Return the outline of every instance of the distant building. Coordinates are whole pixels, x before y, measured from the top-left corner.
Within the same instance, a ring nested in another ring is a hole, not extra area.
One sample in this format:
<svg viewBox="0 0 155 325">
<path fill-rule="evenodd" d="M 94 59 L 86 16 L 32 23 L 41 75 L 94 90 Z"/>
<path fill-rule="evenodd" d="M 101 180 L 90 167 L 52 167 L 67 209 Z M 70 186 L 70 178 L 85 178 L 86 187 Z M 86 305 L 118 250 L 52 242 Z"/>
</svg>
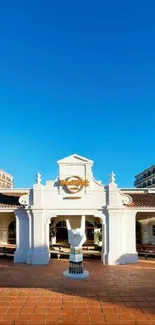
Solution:
<svg viewBox="0 0 155 325">
<path fill-rule="evenodd" d="M 13 188 L 13 176 L 12 176 L 6 172 L 4 170 L 0 169 L 0 188 Z"/>
<path fill-rule="evenodd" d="M 146 169 L 137 175 L 135 176 L 135 180 L 134 184 L 136 188 L 149 188 L 147 187 L 151 188 L 155 187 L 155 165 L 152 165 L 152 166 Z"/>
</svg>

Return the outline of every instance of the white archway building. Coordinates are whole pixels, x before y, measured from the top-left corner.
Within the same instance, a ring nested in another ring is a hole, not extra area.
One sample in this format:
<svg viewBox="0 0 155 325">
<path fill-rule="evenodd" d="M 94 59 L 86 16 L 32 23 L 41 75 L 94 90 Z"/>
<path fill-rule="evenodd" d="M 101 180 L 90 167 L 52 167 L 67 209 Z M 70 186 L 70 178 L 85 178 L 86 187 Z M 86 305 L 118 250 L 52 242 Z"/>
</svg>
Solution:
<svg viewBox="0 0 155 325">
<path fill-rule="evenodd" d="M 49 247 L 49 225 L 51 218 L 63 216 L 70 219 L 73 227 L 78 227 L 79 217 L 83 215 L 87 217 L 93 217 L 100 218 L 102 225 L 103 243 L 101 257 L 104 264 L 114 264 L 137 263 L 138 259 L 138 255 L 136 249 L 136 217 L 137 213 L 145 213 L 141 221 L 146 230 L 146 220 L 148 220 L 148 226 L 155 224 L 155 189 L 119 189 L 115 183 L 114 174 L 111 175 L 109 184 L 105 186 L 94 179 L 92 171 L 93 161 L 75 154 L 58 161 L 59 170 L 58 175 L 55 181 L 47 181 L 45 185 L 41 185 L 41 178 L 38 173 L 36 183 L 32 189 L 1 189 L 0 198 L 0 241 L 3 246 L 7 241 L 7 234 L 9 222 L 16 218 L 16 250 L 14 256 L 14 263 L 43 264 L 47 264 L 50 258 Z M 144 230 L 142 226 L 142 241 Z M 148 218 L 148 213 L 152 214 Z"/>
</svg>

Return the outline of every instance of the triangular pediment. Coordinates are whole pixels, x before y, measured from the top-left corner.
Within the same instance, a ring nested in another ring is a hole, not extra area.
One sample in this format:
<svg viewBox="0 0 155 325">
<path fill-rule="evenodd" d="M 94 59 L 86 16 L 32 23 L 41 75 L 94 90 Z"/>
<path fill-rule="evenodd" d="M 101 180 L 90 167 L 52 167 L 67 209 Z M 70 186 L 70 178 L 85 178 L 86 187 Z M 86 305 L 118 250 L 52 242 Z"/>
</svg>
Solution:
<svg viewBox="0 0 155 325">
<path fill-rule="evenodd" d="M 75 163 L 80 164 L 93 164 L 93 161 L 86 158 L 82 156 L 75 154 L 74 154 L 57 161 L 58 164 L 65 164 L 70 163 L 77 164 Z"/>
</svg>

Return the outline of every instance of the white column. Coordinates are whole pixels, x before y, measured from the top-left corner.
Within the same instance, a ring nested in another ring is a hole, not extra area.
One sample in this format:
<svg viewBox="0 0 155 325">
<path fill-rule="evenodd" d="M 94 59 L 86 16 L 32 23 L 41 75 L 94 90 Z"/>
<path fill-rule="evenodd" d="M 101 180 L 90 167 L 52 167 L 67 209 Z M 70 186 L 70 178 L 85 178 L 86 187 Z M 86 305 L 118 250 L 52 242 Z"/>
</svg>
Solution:
<svg viewBox="0 0 155 325">
<path fill-rule="evenodd" d="M 49 240 L 49 230 L 50 220 L 48 220 L 45 224 L 45 235 L 46 233 L 45 242 L 46 246 L 49 248 L 50 243 Z"/>
<path fill-rule="evenodd" d="M 26 263 L 27 261 L 27 254 L 29 247 L 29 235 L 28 226 L 29 222 L 28 221 L 28 217 L 27 212 L 23 209 L 17 209 L 19 210 L 15 210 L 16 222 L 16 250 L 14 254 L 14 262 L 17 263 Z"/>
<path fill-rule="evenodd" d="M 6 223 L 4 226 L 3 224 L 2 233 L 2 244 L 5 245 L 8 243 L 8 226 Z"/>
<path fill-rule="evenodd" d="M 104 249 L 103 260 L 104 264 L 114 265 L 116 264 L 120 264 L 119 261 L 119 260 L 121 253 L 121 244 L 120 233 L 121 223 L 120 216 L 118 212 L 118 210 L 108 210 L 106 214 L 105 230 Z"/>
<path fill-rule="evenodd" d="M 120 261 L 122 254 L 121 243 L 122 245 L 121 235 L 122 235 L 121 231 L 121 227 L 122 215 L 120 214 L 118 209 L 108 209 L 106 215 L 106 219 L 104 237 L 104 249 L 103 260 L 104 264 L 114 265 L 121 264 Z"/>
<path fill-rule="evenodd" d="M 47 264 L 49 263 L 50 257 L 49 249 L 48 245 L 47 234 L 47 227 L 45 224 L 43 211 L 41 210 L 33 210 L 33 218 L 32 237 L 32 264 L 42 265 Z"/>
<path fill-rule="evenodd" d="M 113 172 L 110 177 L 110 182 L 107 188 L 107 207 L 105 211 L 106 215 L 105 232 L 105 251 L 103 255 L 103 260 L 105 264 L 113 265 L 118 264 L 137 263 L 138 259 L 136 248 L 136 218 L 134 210 L 131 210 L 131 208 L 125 208 L 125 204 L 130 204 L 130 198 L 122 193 L 118 188 L 115 182 L 115 176 Z"/>
<path fill-rule="evenodd" d="M 130 211 L 126 210 L 112 209 L 108 209 L 106 218 L 105 233 L 105 251 L 103 255 L 103 260 L 104 264 L 114 265 L 119 264 L 138 263 L 138 256 L 136 250 L 136 228 L 135 230 L 136 223 L 135 216 L 135 212 Z"/>
<path fill-rule="evenodd" d="M 121 260 L 123 264 L 133 263 L 137 263 L 138 261 L 138 254 L 136 250 L 136 211 L 127 209 L 124 212 L 122 219 L 122 252 L 123 254 Z"/>
<path fill-rule="evenodd" d="M 32 264 L 32 256 L 33 244 L 32 240 L 33 224 L 33 216 L 30 210 L 28 210 L 27 213 L 28 213 L 29 225 L 29 249 L 27 253 L 27 264 Z"/>
<path fill-rule="evenodd" d="M 105 250 L 105 226 L 103 222 L 102 223 L 102 244 L 101 257 L 101 261 L 103 261 L 103 258 Z"/>
<path fill-rule="evenodd" d="M 2 222 L 1 226 L 2 224 L 2 230 L 1 228 L 2 234 L 2 244 L 5 245 L 8 243 L 8 231 L 9 221 L 8 223 L 9 218 L 7 214 L 3 214 L 2 217 Z"/>
</svg>

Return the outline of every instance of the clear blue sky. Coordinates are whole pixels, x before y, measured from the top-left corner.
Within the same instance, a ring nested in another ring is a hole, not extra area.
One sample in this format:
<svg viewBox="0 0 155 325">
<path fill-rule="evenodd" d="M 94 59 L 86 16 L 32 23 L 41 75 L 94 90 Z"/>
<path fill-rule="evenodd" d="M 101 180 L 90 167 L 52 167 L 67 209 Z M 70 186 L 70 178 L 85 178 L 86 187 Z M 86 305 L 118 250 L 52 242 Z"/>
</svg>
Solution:
<svg viewBox="0 0 155 325">
<path fill-rule="evenodd" d="M 56 0 L 5 0 L 0 3 L 0 140 L 0 168 L 4 169 L 15 176 L 15 187 L 31 187 L 34 182 L 36 172 L 40 171 L 44 180 L 56 178 L 57 172 L 57 160 L 74 153 L 82 155 L 94 160 L 94 177 L 108 183 L 110 170 L 115 170 L 117 182 L 120 187 L 132 187 L 135 175 L 143 169 L 155 163 L 155 21 L 155 1 L 133 0 L 99 0 Z"/>
</svg>

